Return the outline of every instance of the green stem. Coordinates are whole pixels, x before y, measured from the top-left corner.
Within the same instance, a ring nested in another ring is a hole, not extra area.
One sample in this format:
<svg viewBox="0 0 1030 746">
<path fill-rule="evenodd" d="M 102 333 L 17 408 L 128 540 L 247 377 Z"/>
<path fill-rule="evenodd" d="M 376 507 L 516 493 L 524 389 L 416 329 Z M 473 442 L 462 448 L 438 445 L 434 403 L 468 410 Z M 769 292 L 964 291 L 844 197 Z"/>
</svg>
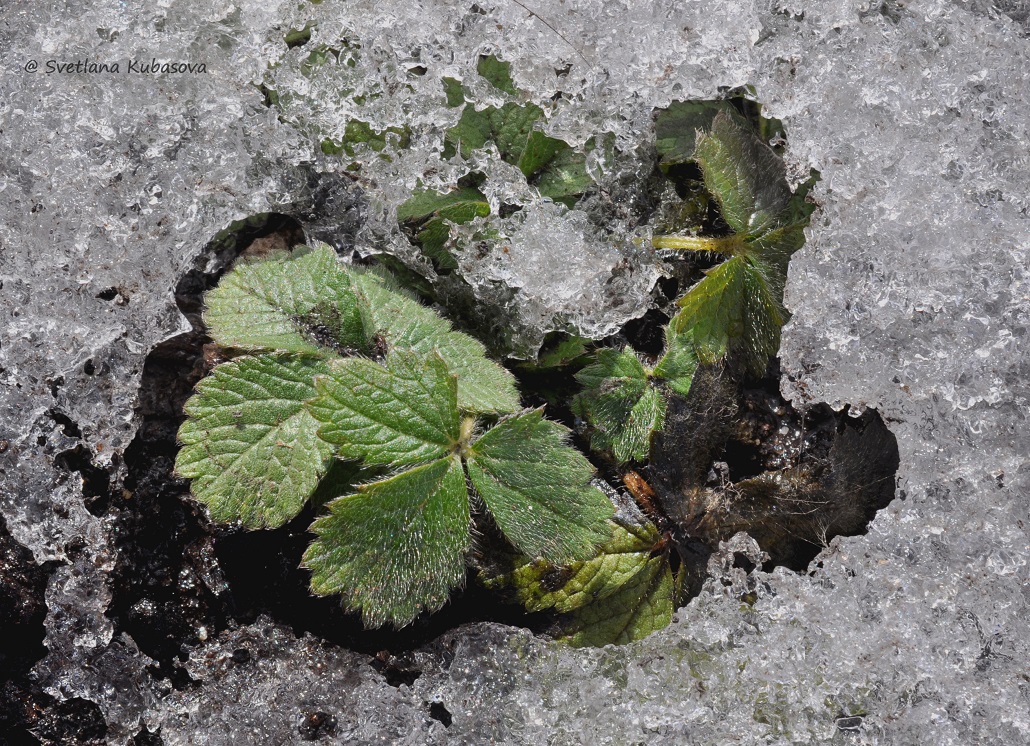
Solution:
<svg viewBox="0 0 1030 746">
<path fill-rule="evenodd" d="M 671 249 L 701 252 L 711 252 L 729 255 L 735 255 L 744 243 L 738 235 L 733 235 L 721 238 L 690 236 L 662 235 L 652 237 L 652 246 L 657 249 Z"/>
</svg>

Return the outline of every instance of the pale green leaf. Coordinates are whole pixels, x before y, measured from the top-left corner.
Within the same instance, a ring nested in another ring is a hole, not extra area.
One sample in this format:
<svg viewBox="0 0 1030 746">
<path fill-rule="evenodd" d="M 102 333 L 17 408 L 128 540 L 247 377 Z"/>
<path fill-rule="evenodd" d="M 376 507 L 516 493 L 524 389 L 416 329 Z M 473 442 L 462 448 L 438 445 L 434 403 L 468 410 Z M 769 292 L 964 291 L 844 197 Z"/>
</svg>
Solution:
<svg viewBox="0 0 1030 746">
<path fill-rule="evenodd" d="M 597 352 L 595 361 L 577 374 L 577 380 L 585 387 L 579 398 L 579 403 L 591 426 L 591 447 L 599 451 L 610 451 L 617 461 L 646 460 L 649 450 L 651 433 L 662 428 L 666 402 L 650 381 L 648 373 L 635 354 L 629 350 L 602 349 Z"/>
<path fill-rule="evenodd" d="M 351 276 L 362 300 L 365 327 L 369 334 L 382 334 L 390 348 L 404 348 L 427 354 L 435 349 L 452 373 L 458 376 L 458 405 L 463 410 L 478 413 L 507 413 L 519 409 L 520 403 L 513 376 L 506 370 L 487 358 L 484 346 L 468 335 L 452 330 L 448 322 L 397 287 L 389 277 L 372 272 L 354 270 Z"/>
<path fill-rule="evenodd" d="M 562 637 L 579 646 L 588 645 L 625 644 L 668 625 L 675 605 L 675 592 L 667 550 L 662 548 L 662 538 L 656 528 L 641 515 L 628 516 L 620 512 L 610 527 L 610 538 L 592 559 L 563 566 L 539 560 L 526 559 L 507 574 L 487 579 L 486 586 L 494 588 L 511 586 L 519 600 L 531 611 L 553 610 L 561 614 Z"/>
<path fill-rule="evenodd" d="M 634 579 L 648 564 L 654 548 L 661 540 L 661 536 L 653 525 L 645 520 L 631 521 L 620 520 L 609 524 L 609 539 L 590 560 L 563 565 L 528 558 L 509 574 L 491 581 L 491 585 L 511 584 L 520 602 L 530 611 L 534 612 L 552 609 L 560 613 L 569 613 L 596 600 L 600 602 Z"/>
<path fill-rule="evenodd" d="M 360 612 L 366 627 L 379 627 L 388 622 L 400 627 L 412 622 L 422 611 L 434 612 L 446 602 L 452 589 L 461 583 L 465 575 L 465 555 L 471 546 L 469 504 L 465 478 L 458 458 L 449 456 L 359 488 L 357 494 L 336 499 L 329 505 L 329 514 L 315 521 L 311 529 L 319 536 L 305 552 L 303 565 L 312 570 L 311 589 L 318 595 L 342 594 L 345 608 Z"/>
<path fill-rule="evenodd" d="M 326 363 L 316 359 L 272 354 L 242 358 L 220 365 L 197 386 L 197 392 L 184 406 L 188 418 L 177 434 L 183 446 L 176 459 L 176 472 L 191 481 L 192 495 L 208 506 L 212 519 L 222 522 L 239 520 L 248 528 L 278 527 L 297 515 L 327 469 L 332 448 L 315 435 L 319 425 L 304 408 L 304 402 L 315 394 L 314 377 L 329 370 Z"/>
<path fill-rule="evenodd" d="M 205 298 L 204 320 L 214 340 L 220 345 L 250 350 L 274 350 L 328 356 L 365 344 L 357 300 L 349 279 L 331 248 L 325 246 L 315 249 L 299 249 L 293 252 L 279 252 L 255 261 L 248 260 L 238 263 Z"/>
<path fill-rule="evenodd" d="M 614 509 L 607 497 L 589 482 L 594 469 L 580 453 L 566 444 L 568 430 L 557 423 L 544 419 L 541 410 L 529 410 L 505 419 L 478 439 L 469 450 L 467 464 L 470 480 L 503 534 L 518 549 L 527 555 L 562 562 L 589 557 L 608 535 L 607 520 Z"/>
<path fill-rule="evenodd" d="M 702 170 L 706 188 L 718 201 L 723 218 L 735 232 L 747 235 L 757 235 L 774 226 L 792 197 L 785 176 L 785 165 L 776 153 L 759 139 L 743 119 L 726 111 L 722 111 L 714 117 L 710 131 L 698 135 L 695 157 Z"/>
<path fill-rule="evenodd" d="M 427 355 L 404 349 L 396 349 L 388 353 L 385 366 L 363 358 L 349 358 L 332 361 L 325 376 L 317 377 L 315 384 L 318 395 L 308 402 L 308 411 L 322 424 L 317 436 L 336 447 L 338 455 L 344 458 L 361 459 L 367 464 L 396 465 L 419 463 L 442 457 L 459 439 L 459 415 L 456 399 L 457 380 L 440 357 L 431 352 Z"/>
<path fill-rule="evenodd" d="M 636 576 L 605 599 L 585 606 L 572 613 L 565 626 L 564 633 L 571 644 L 578 647 L 630 643 L 669 625 L 674 611 L 674 579 L 667 559 L 660 556 L 651 558 Z"/>
</svg>

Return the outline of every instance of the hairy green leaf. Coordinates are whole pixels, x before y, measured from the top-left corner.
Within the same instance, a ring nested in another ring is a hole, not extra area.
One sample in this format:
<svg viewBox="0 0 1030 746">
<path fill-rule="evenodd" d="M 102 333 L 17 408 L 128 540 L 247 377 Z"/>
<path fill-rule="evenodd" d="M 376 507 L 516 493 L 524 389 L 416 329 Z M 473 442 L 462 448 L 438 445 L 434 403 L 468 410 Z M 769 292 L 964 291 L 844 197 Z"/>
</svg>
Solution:
<svg viewBox="0 0 1030 746">
<path fill-rule="evenodd" d="M 478 439 L 468 451 L 467 464 L 470 479 L 500 529 L 513 545 L 527 555 L 563 562 L 590 557 L 607 535 L 607 521 L 614 508 L 603 493 L 589 483 L 594 469 L 580 453 L 566 444 L 568 430 L 557 423 L 544 419 L 541 410 L 529 410 L 505 419 Z"/>
<path fill-rule="evenodd" d="M 307 407 L 313 417 L 323 424 L 317 435 L 337 448 L 337 454 L 343 458 L 362 459 L 366 464 L 399 465 L 418 463 L 441 457 L 455 446 L 459 438 L 459 415 L 456 398 L 457 380 L 440 357 L 432 353 L 428 355 L 396 348 L 388 354 L 385 367 L 368 359 L 350 358 L 332 361 L 327 374 L 314 380 L 318 395 L 309 401 Z"/>
<path fill-rule="evenodd" d="M 486 357 L 486 351 L 482 344 L 465 334 L 452 330 L 448 322 L 397 287 L 389 277 L 372 272 L 353 271 L 352 277 L 360 296 L 365 328 L 372 334 L 382 335 L 390 348 L 410 349 L 427 355 L 435 349 L 452 373 L 458 376 L 458 406 L 463 410 L 478 413 L 504 413 L 514 411 L 520 407 L 519 397 L 514 385 L 514 378 L 509 372 Z"/>
<path fill-rule="evenodd" d="M 324 246 L 316 249 L 299 249 L 291 253 L 280 252 L 257 261 L 242 261 L 205 296 L 204 320 L 212 336 L 219 345 L 250 350 L 275 350 L 325 356 L 366 344 L 356 297 L 347 274 L 330 248 Z"/>
<path fill-rule="evenodd" d="M 297 515 L 325 472 L 331 457 L 331 447 L 316 436 L 319 423 L 304 409 L 304 402 L 315 394 L 313 377 L 328 371 L 328 364 L 317 359 L 268 354 L 242 358 L 220 365 L 198 385 L 197 392 L 184 407 L 189 417 L 177 434 L 183 445 L 176 459 L 176 472 L 192 481 L 193 496 L 208 506 L 212 519 L 223 522 L 239 520 L 248 528 L 278 527 Z"/>
<path fill-rule="evenodd" d="M 675 335 L 688 335 L 694 346 L 694 350 L 702 362 L 711 364 L 723 360 L 730 351 L 742 352 L 747 368 L 759 375 L 765 368 L 768 358 L 775 355 L 778 349 L 780 328 L 786 319 L 779 293 L 775 291 L 777 274 L 754 263 L 747 256 L 737 256 L 708 271 L 704 280 L 693 287 L 679 302 L 682 310 L 669 322 Z"/>
<path fill-rule="evenodd" d="M 318 595 L 342 594 L 346 609 L 360 610 L 366 627 L 379 627 L 388 622 L 400 627 L 412 622 L 421 612 L 438 610 L 448 599 L 451 589 L 460 584 L 465 576 L 465 554 L 470 546 L 469 502 L 464 475 L 458 458 L 449 456 L 358 488 L 358 493 L 332 501 L 329 514 L 315 521 L 311 529 L 319 536 L 305 552 L 303 565 L 312 570 L 311 589 Z"/>
<path fill-rule="evenodd" d="M 587 346 L 592 341 L 587 338 L 576 336 L 568 336 L 552 344 L 546 345 L 539 353 L 535 363 L 527 363 L 526 367 L 530 368 L 543 369 L 561 367 L 569 364 L 587 353 Z"/>
<path fill-rule="evenodd" d="M 697 139 L 695 157 L 702 170 L 706 187 L 718 202 L 724 219 L 735 232 L 746 235 L 759 234 L 774 226 L 792 197 L 785 176 L 785 165 L 776 153 L 759 139 L 742 118 L 723 110 L 714 117 L 710 131 L 701 134 Z"/>
<path fill-rule="evenodd" d="M 663 356 L 653 370 L 653 377 L 664 380 L 672 391 L 684 396 L 689 393 L 698 364 L 698 360 L 693 341 L 689 334 L 676 332 L 675 325 L 670 323 L 665 330 L 665 336 L 666 344 Z"/>
<path fill-rule="evenodd" d="M 596 354 L 595 362 L 578 373 L 576 378 L 585 387 L 579 397 L 580 403 L 592 427 L 591 445 L 595 450 L 610 451 L 619 463 L 631 460 L 643 461 L 647 458 L 651 433 L 661 428 L 664 420 L 665 400 L 650 382 L 648 372 L 631 350 L 600 349 Z"/>
</svg>

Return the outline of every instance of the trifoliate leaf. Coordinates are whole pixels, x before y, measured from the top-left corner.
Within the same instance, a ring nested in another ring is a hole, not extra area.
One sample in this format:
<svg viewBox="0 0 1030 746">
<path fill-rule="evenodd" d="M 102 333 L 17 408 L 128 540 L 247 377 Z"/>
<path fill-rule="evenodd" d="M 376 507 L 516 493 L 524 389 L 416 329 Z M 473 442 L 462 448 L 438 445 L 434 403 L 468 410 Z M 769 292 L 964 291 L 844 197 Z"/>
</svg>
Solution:
<svg viewBox="0 0 1030 746">
<path fill-rule="evenodd" d="M 479 438 L 468 451 L 467 464 L 470 479 L 503 534 L 518 549 L 527 555 L 562 562 L 589 557 L 608 535 L 607 520 L 614 509 L 607 497 L 589 482 L 593 472 L 592 466 L 580 453 L 566 444 L 568 430 L 557 423 L 544 419 L 541 410 L 530 410 L 507 418 Z"/>
<path fill-rule="evenodd" d="M 324 246 L 316 249 L 299 249 L 292 253 L 280 252 L 257 261 L 242 261 L 205 297 L 204 320 L 214 340 L 220 345 L 250 350 L 277 350 L 323 356 L 332 355 L 353 347 L 362 347 L 366 342 L 357 305 L 357 297 L 345 272 L 332 249 Z"/>
<path fill-rule="evenodd" d="M 418 463 L 441 457 L 450 450 L 459 439 L 459 415 L 456 398 L 457 381 L 440 356 L 431 352 L 427 355 L 404 349 L 395 349 L 388 354 L 385 366 L 363 358 L 340 359 L 330 363 L 328 374 L 314 380 L 318 395 L 309 401 L 307 407 L 312 416 L 323 424 L 317 435 L 335 448 L 342 458 L 361 459 L 367 464 L 396 465 Z"/>
<path fill-rule="evenodd" d="M 691 289 L 679 302 L 682 309 L 669 324 L 676 335 L 688 335 L 701 362 L 712 364 L 721 360 L 732 350 L 742 352 L 746 363 L 751 372 L 762 373 L 769 358 L 778 351 L 780 328 L 785 320 L 785 312 L 773 285 L 777 276 L 774 272 L 754 263 L 747 256 L 737 256 L 708 271 L 705 278 Z"/>
<path fill-rule="evenodd" d="M 409 349 L 426 355 L 435 349 L 452 373 L 458 376 L 458 405 L 462 410 L 478 413 L 508 413 L 521 407 L 513 376 L 506 370 L 486 357 L 486 350 L 482 344 L 465 334 L 452 330 L 448 322 L 397 287 L 388 277 L 372 272 L 355 271 L 351 276 L 362 300 L 365 327 L 370 334 L 382 334 L 389 348 Z"/>
<path fill-rule="evenodd" d="M 470 523 L 468 493 L 460 462 L 454 455 L 414 468 L 387 479 L 359 487 L 357 494 L 336 499 L 329 505 L 330 514 L 315 521 L 311 528 L 318 536 L 305 553 L 303 565 L 312 570 L 311 589 L 318 595 L 342 594 L 345 608 L 361 611 L 366 627 L 378 627 L 388 622 L 400 627 L 412 622 L 422 611 L 435 611 L 445 603 L 452 588 L 460 584 L 465 576 L 465 554 L 470 546 Z"/>
<path fill-rule="evenodd" d="M 710 131 L 701 134 L 697 139 L 695 157 L 702 170 L 706 188 L 718 201 L 723 218 L 735 232 L 747 235 L 759 234 L 774 226 L 791 199 L 791 193 L 785 177 L 785 165 L 776 153 L 757 137 L 744 120 L 723 110 L 713 120 Z"/>
<path fill-rule="evenodd" d="M 316 359 L 271 354 L 242 358 L 220 365 L 197 386 L 197 392 L 185 405 L 188 418 L 177 435 L 183 444 L 176 461 L 177 474 L 192 480 L 192 495 L 208 506 L 213 520 L 224 522 L 239 520 L 248 528 L 278 527 L 297 515 L 327 469 L 333 448 L 316 436 L 319 423 L 304 409 L 304 402 L 315 394 L 314 376 L 327 372 L 328 364 Z"/>
<path fill-rule="evenodd" d="M 648 373 L 635 354 L 628 350 L 601 349 L 597 352 L 595 362 L 578 373 L 576 378 L 585 388 L 579 398 L 582 407 L 592 428 L 591 445 L 595 450 L 610 451 L 619 463 L 631 460 L 644 461 L 647 457 L 652 432 L 661 428 L 664 420 L 665 402 L 662 396 L 651 384 Z"/>
<path fill-rule="evenodd" d="M 698 360 L 693 341 L 689 334 L 676 332 L 674 323 L 666 326 L 665 335 L 666 344 L 663 356 L 653 370 L 653 376 L 665 381 L 671 390 L 683 396 L 689 393 L 698 364 Z"/>
</svg>

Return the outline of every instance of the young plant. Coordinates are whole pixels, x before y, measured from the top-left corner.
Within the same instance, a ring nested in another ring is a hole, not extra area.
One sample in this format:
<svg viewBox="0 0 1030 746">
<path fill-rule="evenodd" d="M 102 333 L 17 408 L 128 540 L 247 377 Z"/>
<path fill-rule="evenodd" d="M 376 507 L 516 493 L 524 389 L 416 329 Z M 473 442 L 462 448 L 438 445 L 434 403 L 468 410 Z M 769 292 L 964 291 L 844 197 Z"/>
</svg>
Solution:
<svg viewBox="0 0 1030 746">
<path fill-rule="evenodd" d="M 592 449 L 609 454 L 618 464 L 649 459 L 653 434 L 663 429 L 670 395 L 687 396 L 701 367 L 727 366 L 738 376 L 760 376 L 778 349 L 780 328 L 786 319 L 782 296 L 789 258 L 802 244 L 811 207 L 804 203 L 804 193 L 792 194 L 786 181 L 784 164 L 727 102 L 702 102 L 674 108 L 658 115 L 659 147 L 665 167 L 683 162 L 686 152 L 702 171 L 704 187 L 731 232 L 723 236 L 655 236 L 654 247 L 704 252 L 726 257 L 678 301 L 680 309 L 665 329 L 665 349 L 655 365 L 649 368 L 633 350 L 600 349 L 576 377 L 583 387 L 573 407 L 588 423 Z M 552 609 L 560 614 L 562 634 L 576 646 L 629 642 L 667 625 L 682 596 L 686 568 L 674 554 L 673 542 L 643 512 L 621 505 L 608 541 L 593 559 L 562 566 L 528 558 L 517 558 L 489 582 L 513 586 L 516 597 L 531 610 Z M 624 480 L 641 502 L 650 504 L 647 485 L 631 471 Z M 669 523 L 655 516 L 664 529 Z M 693 129 L 704 121 L 704 131 Z"/>
<path fill-rule="evenodd" d="M 727 107 L 713 104 L 690 111 L 695 116 L 709 115 L 712 121 L 707 131 L 691 132 L 689 139 L 694 145 L 693 160 L 701 169 L 705 188 L 718 205 L 720 214 L 732 233 L 716 237 L 691 235 L 655 236 L 654 247 L 715 254 L 725 258 L 677 302 L 681 309 L 667 325 L 665 352 L 653 368 L 646 367 L 632 350 L 603 350 L 576 377 L 585 387 L 576 404 L 592 428 L 592 448 L 610 453 L 618 463 L 646 460 L 652 434 L 663 427 L 668 392 L 686 396 L 698 365 L 720 365 L 728 361 L 742 374 L 760 376 L 779 348 L 780 330 L 788 315 L 781 302 L 789 258 L 802 245 L 811 207 L 805 203 L 803 191 L 793 195 L 786 181 L 783 161 L 756 135 L 747 122 Z M 682 142 L 670 134 L 660 115 L 658 127 L 669 135 L 664 139 L 667 158 L 682 151 Z M 677 109 L 674 120 L 679 123 L 685 115 Z"/>
<path fill-rule="evenodd" d="M 484 347 L 397 288 L 387 276 L 343 266 L 330 248 L 322 246 L 238 264 L 206 298 L 205 320 L 215 341 L 238 357 L 215 368 L 187 404 L 176 469 L 217 522 L 238 522 L 248 529 L 275 528 L 296 517 L 324 482 L 335 459 L 359 463 L 362 484 L 335 486 L 335 497 L 311 527 L 317 537 L 303 556 L 316 594 L 340 594 L 347 609 L 360 611 L 366 626 L 407 625 L 423 612 L 439 609 L 465 576 L 466 556 L 472 547 L 470 488 L 506 538 L 522 554 L 558 563 L 589 559 L 608 535 L 613 506 L 604 493 L 589 484 L 593 469 L 582 455 L 565 444 L 566 428 L 544 419 L 540 410 L 521 410 L 511 374 L 485 357 Z"/>
</svg>

